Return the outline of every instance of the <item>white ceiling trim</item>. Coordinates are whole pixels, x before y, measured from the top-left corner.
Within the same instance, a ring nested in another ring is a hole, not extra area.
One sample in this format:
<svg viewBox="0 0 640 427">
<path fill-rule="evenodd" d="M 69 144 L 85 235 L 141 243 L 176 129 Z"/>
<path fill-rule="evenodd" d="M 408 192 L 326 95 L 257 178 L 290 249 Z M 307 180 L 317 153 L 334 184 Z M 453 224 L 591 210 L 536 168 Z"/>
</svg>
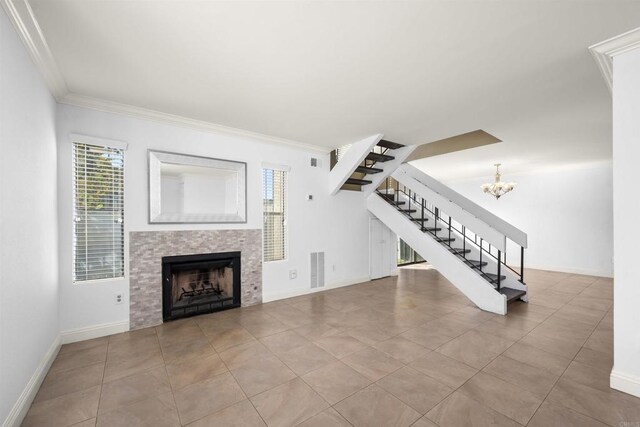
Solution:
<svg viewBox="0 0 640 427">
<path fill-rule="evenodd" d="M 44 79 L 48 88 L 56 100 L 60 103 L 89 108 L 101 111 L 119 114 L 172 124 L 202 131 L 226 134 L 253 139 L 268 143 L 280 145 L 284 144 L 292 147 L 325 154 L 329 152 L 328 148 L 302 143 L 295 141 L 213 123 L 120 103 L 71 93 L 55 61 L 33 12 L 28 0 L 0 0 L 2 6 L 23 42 Z"/>
<path fill-rule="evenodd" d="M 148 109 L 141 107 L 133 106 L 86 96 L 69 93 L 58 100 L 60 103 L 87 108 L 93 109 L 105 112 L 118 114 L 176 125 L 206 132 L 221 133 L 241 137 L 249 138 L 260 141 L 280 145 L 284 144 L 295 148 L 302 149 L 325 154 L 329 153 L 330 149 L 314 145 L 301 143 L 296 141 L 274 137 L 258 133 L 199 120 Z"/>
<path fill-rule="evenodd" d="M 0 0 L 0 3 L 7 14 L 18 34 L 27 48 L 34 62 L 43 76 L 47 86 L 54 97 L 58 100 L 68 92 L 66 83 L 56 64 L 52 54 L 40 28 L 34 16 L 28 0 Z"/>
<path fill-rule="evenodd" d="M 613 85 L 613 57 L 618 55 L 640 47 L 640 27 L 599 43 L 590 46 L 589 49 L 602 73 L 610 91 L 612 91 Z"/>
</svg>

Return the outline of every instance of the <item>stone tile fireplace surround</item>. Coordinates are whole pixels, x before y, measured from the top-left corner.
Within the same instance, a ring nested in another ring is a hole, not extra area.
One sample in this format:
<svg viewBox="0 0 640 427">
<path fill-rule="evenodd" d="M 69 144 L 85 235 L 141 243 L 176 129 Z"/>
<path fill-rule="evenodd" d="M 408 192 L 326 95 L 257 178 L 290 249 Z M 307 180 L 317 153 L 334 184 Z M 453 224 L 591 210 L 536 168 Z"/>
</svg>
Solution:
<svg viewBox="0 0 640 427">
<path fill-rule="evenodd" d="M 162 324 L 162 257 L 167 256 L 200 254 L 222 252 L 240 251 L 242 267 L 241 276 L 241 298 L 242 306 L 248 306 L 262 302 L 262 233 L 260 229 L 241 230 L 207 230 L 130 232 L 129 237 L 130 314 L 130 330 Z"/>
</svg>

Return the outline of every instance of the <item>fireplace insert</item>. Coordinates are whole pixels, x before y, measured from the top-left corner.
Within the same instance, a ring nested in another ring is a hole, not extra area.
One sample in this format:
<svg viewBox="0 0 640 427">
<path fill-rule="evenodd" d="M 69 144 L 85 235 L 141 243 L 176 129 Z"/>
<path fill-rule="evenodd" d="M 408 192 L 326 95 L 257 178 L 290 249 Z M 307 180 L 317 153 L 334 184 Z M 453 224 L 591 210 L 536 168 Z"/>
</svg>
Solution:
<svg viewBox="0 0 640 427">
<path fill-rule="evenodd" d="M 241 306 L 240 282 L 241 274 L 241 259 L 240 252 L 226 252 L 205 254 L 162 257 L 163 291 L 163 320 L 168 321 L 190 316 L 218 311 Z"/>
</svg>

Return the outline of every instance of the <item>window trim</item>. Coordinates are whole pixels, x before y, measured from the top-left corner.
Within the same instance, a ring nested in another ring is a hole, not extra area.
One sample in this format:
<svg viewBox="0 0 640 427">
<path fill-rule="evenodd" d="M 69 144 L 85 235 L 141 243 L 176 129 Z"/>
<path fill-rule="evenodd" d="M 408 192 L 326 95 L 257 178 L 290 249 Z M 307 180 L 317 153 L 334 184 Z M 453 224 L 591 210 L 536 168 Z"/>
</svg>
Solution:
<svg viewBox="0 0 640 427">
<path fill-rule="evenodd" d="M 75 178 L 74 165 L 75 161 L 74 154 L 74 144 L 84 144 L 117 149 L 123 151 L 123 161 L 126 161 L 126 153 L 129 143 L 121 141 L 96 137 L 75 133 L 70 133 L 67 141 L 70 148 L 71 165 L 70 169 L 71 173 L 71 264 L 71 279 L 72 285 L 85 285 L 120 282 L 128 280 L 128 248 L 127 223 L 124 212 L 126 212 L 126 180 L 126 167 L 123 171 L 123 201 L 122 205 L 123 209 L 123 272 L 122 276 L 107 278 L 80 280 L 75 280 L 75 234 L 74 215 L 76 206 L 75 193 L 74 189 L 75 183 Z"/>
</svg>

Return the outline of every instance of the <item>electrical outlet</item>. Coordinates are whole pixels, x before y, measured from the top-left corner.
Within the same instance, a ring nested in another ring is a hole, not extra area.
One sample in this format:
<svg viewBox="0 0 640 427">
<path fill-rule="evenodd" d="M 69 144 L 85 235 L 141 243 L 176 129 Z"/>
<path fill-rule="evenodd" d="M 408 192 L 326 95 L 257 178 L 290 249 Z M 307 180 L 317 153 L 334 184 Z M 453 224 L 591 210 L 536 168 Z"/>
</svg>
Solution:
<svg viewBox="0 0 640 427">
<path fill-rule="evenodd" d="M 123 293 L 116 293 L 115 296 L 115 304 L 122 304 L 124 300 L 124 298 Z"/>
<path fill-rule="evenodd" d="M 297 270 L 290 270 L 289 272 L 289 276 L 290 280 L 296 279 L 297 277 Z"/>
</svg>

